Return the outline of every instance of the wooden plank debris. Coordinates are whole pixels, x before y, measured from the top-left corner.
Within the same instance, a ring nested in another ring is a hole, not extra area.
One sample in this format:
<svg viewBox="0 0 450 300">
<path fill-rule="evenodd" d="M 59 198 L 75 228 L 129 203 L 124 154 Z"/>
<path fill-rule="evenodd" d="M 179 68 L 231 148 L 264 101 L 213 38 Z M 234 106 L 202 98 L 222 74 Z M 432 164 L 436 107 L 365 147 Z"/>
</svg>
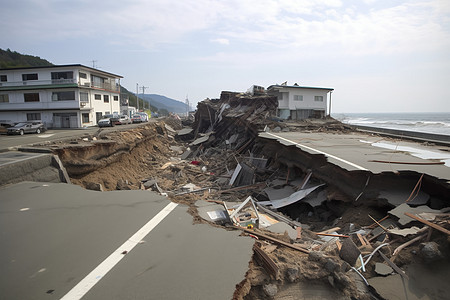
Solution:
<svg viewBox="0 0 450 300">
<path fill-rule="evenodd" d="M 384 226 L 380 225 L 382 224 L 380 223 L 372 217 L 373 216 L 368 215 L 379 227 L 383 229 L 384 232 L 387 232 L 387 230 Z"/>
<path fill-rule="evenodd" d="M 304 253 L 309 254 L 309 250 L 306 249 L 292 244 L 290 244 L 280 240 L 256 231 L 247 229 L 245 228 L 235 226 L 233 227 L 239 229 L 249 234 L 257 236 L 257 237 L 271 241 L 277 244 L 285 246 L 292 249 L 297 250 Z"/>
<path fill-rule="evenodd" d="M 347 238 L 351 237 L 347 235 L 336 234 L 320 233 L 316 233 L 316 235 L 323 236 L 338 237 Z"/>
<path fill-rule="evenodd" d="M 427 234 L 422 234 L 424 235 L 421 235 L 397 247 L 394 251 L 392 256 L 394 257 L 404 248 L 427 236 Z"/>
<path fill-rule="evenodd" d="M 418 217 L 415 215 L 405 212 L 404 214 L 407 216 L 416 220 L 437 230 L 447 234 L 448 235 L 450 235 L 450 231 L 436 224 L 423 219 Z"/>
<path fill-rule="evenodd" d="M 279 269 L 275 262 L 255 243 L 253 247 L 253 250 L 255 254 L 255 256 L 257 260 L 269 274 L 271 276 L 275 279 L 278 279 L 279 275 Z"/>
</svg>

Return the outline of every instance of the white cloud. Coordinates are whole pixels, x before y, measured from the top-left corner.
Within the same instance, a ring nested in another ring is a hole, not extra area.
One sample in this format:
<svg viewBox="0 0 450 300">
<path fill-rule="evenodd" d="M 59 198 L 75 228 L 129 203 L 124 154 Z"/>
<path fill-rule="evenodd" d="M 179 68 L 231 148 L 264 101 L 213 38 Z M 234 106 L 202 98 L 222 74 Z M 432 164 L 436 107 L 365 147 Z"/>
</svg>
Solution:
<svg viewBox="0 0 450 300">
<path fill-rule="evenodd" d="M 122 45 L 132 44 L 148 49 L 156 49 L 162 44 L 190 42 L 189 38 L 198 33 L 207 41 L 228 46 L 231 38 L 241 45 L 258 46 L 258 52 L 285 49 L 303 56 L 322 55 L 333 48 L 333 55 L 365 55 L 415 52 L 450 47 L 449 16 L 450 6 L 446 0 L 419 0 L 382 8 L 360 9 L 356 6 L 346 6 L 341 0 L 250 0 L 246 1 L 234 0 L 225 2 L 218 0 L 187 0 L 183 1 L 167 0 L 129 0 L 117 3 L 101 0 L 93 2 L 88 0 L 72 1 L 48 0 L 50 1 L 20 0 L 5 4 L 3 17 L 0 21 L 2 36 L 8 35 L 9 39 L 16 39 L 49 42 L 67 39 L 81 38 L 100 39 L 107 44 Z"/>
<path fill-rule="evenodd" d="M 210 40 L 211 42 L 220 44 L 225 45 L 229 45 L 230 43 L 228 39 L 222 38 L 218 38 L 216 39 L 212 39 Z"/>
</svg>

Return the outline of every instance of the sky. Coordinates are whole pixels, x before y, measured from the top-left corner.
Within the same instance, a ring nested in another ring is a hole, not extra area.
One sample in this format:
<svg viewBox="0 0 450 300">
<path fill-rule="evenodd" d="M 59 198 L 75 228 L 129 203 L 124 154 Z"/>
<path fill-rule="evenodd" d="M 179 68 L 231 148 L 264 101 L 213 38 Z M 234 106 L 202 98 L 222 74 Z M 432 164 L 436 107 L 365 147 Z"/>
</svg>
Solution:
<svg viewBox="0 0 450 300">
<path fill-rule="evenodd" d="M 145 93 L 159 94 L 184 102 L 187 97 L 192 105 L 207 98 L 219 98 L 222 90 L 244 92 L 253 84 L 266 87 L 284 82 L 306 86 L 334 88 L 332 96 L 332 113 L 393 112 L 450 112 L 450 92 L 446 89 L 450 82 L 450 0 L 391 1 L 383 0 L 313 0 L 125 0 L 121 1 L 87 0 L 16 0 L 3 2 L 0 11 L 0 48 L 41 57 L 55 64 L 81 64 L 124 76 L 120 83 L 129 90 L 135 92 L 136 84 L 147 87 Z"/>
</svg>

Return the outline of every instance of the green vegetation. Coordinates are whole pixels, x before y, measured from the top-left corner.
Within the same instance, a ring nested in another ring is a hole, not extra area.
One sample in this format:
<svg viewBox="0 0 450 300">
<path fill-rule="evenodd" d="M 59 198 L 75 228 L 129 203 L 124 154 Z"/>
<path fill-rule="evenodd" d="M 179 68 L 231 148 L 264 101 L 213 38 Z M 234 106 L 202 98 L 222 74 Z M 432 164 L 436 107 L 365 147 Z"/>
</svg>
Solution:
<svg viewBox="0 0 450 300">
<path fill-rule="evenodd" d="M 0 49 L 0 69 L 9 68 L 29 67 L 38 66 L 49 66 L 54 65 L 46 60 L 36 56 L 27 55 L 21 54 L 15 51 L 11 51 L 9 48 L 6 50 Z"/>
</svg>

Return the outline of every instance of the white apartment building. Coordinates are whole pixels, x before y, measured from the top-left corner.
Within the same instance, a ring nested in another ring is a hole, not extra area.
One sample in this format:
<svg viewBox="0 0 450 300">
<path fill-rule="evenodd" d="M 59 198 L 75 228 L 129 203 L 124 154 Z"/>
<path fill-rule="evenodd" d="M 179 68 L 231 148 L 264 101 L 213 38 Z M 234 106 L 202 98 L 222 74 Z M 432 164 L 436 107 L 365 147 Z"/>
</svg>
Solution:
<svg viewBox="0 0 450 300">
<path fill-rule="evenodd" d="M 329 109 L 327 109 L 327 102 L 329 101 L 331 107 L 331 94 L 334 89 L 330 88 L 310 87 L 300 86 L 296 84 L 289 86 L 286 83 L 281 85 L 272 85 L 267 88 L 267 93 L 278 97 L 278 116 L 282 119 L 288 119 L 297 120 L 309 118 L 321 118 L 329 114 Z"/>
<path fill-rule="evenodd" d="M 120 80 L 122 76 L 77 64 L 71 65 L 57 65 L 53 66 L 0 69 L 0 122 L 15 122 L 40 120 L 49 128 L 78 128 L 96 125 L 103 114 L 120 114 Z"/>
</svg>

